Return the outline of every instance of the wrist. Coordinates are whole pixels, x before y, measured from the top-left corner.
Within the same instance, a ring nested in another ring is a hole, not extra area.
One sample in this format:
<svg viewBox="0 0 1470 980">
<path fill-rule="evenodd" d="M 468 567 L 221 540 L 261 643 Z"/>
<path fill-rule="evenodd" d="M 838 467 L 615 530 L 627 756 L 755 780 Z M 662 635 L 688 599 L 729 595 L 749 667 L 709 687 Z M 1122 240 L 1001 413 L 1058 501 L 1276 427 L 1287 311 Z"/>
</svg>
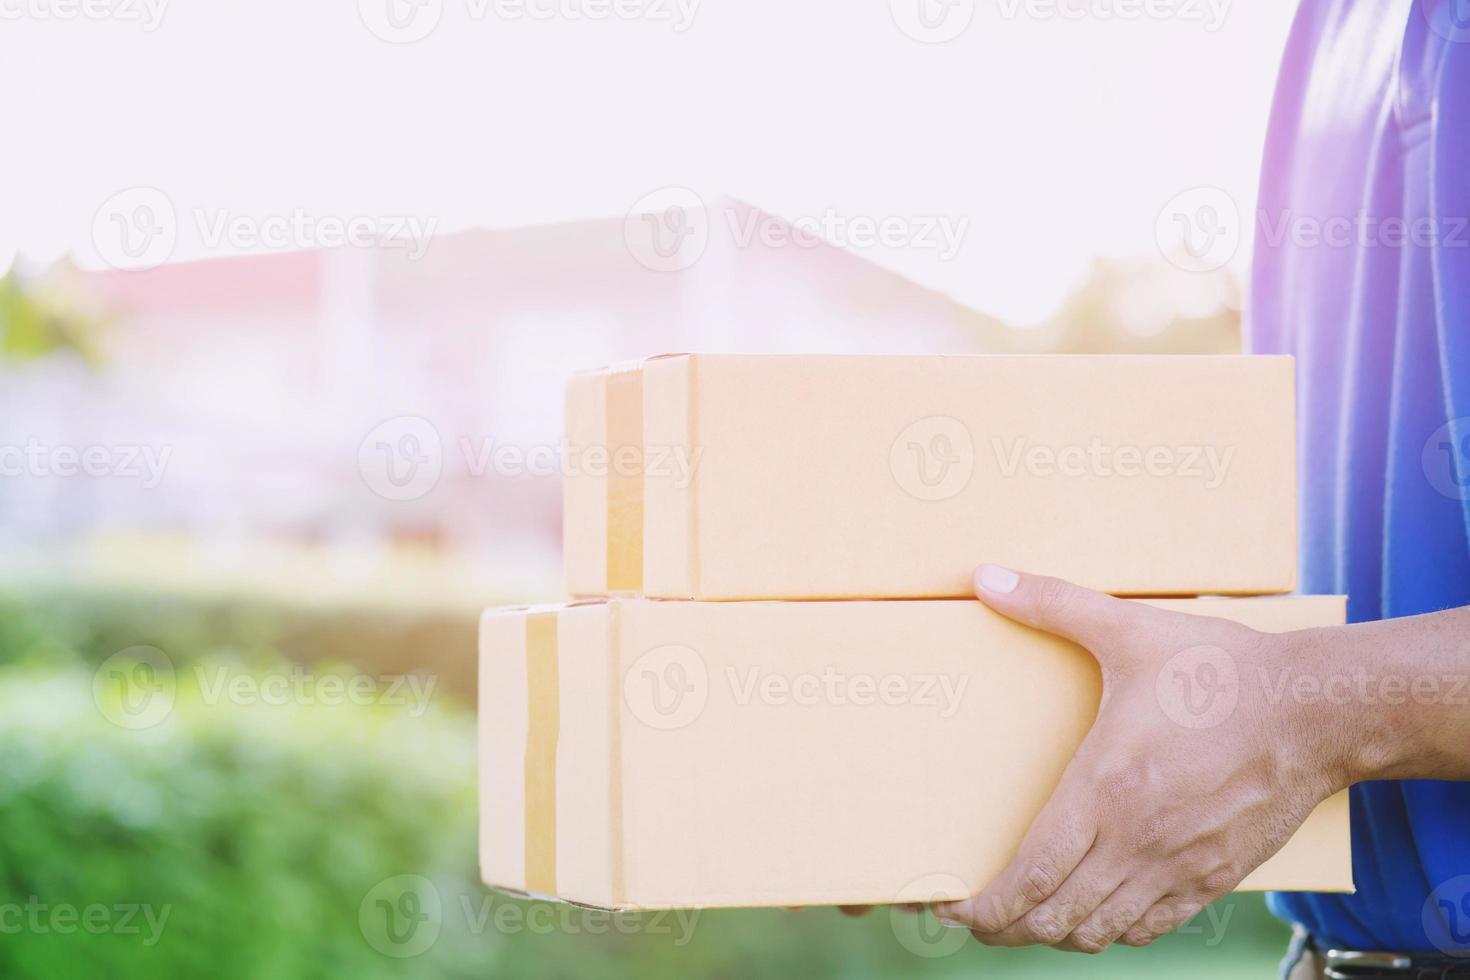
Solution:
<svg viewBox="0 0 1470 980">
<path fill-rule="evenodd" d="M 1298 755 L 1297 770 L 1317 774 L 1332 793 L 1358 782 L 1401 777 L 1415 759 L 1414 726 L 1405 724 L 1405 712 L 1394 708 L 1409 699 L 1413 678 L 1384 664 L 1362 661 L 1345 627 L 1326 627 L 1274 635 L 1270 641 L 1272 668 L 1267 696 L 1281 713 L 1289 735 L 1284 744 Z"/>
</svg>

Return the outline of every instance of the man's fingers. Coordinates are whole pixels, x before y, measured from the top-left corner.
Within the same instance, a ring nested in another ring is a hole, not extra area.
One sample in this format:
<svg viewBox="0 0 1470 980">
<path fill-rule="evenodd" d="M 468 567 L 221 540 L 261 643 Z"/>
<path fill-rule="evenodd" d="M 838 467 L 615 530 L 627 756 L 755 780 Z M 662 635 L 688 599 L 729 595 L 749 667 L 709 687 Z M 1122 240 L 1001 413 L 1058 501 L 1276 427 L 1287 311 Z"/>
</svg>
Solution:
<svg viewBox="0 0 1470 980">
<path fill-rule="evenodd" d="M 1147 946 L 1158 938 L 1174 930 L 1191 918 L 1203 908 L 1203 903 L 1176 895 L 1168 895 L 1149 908 L 1139 920 L 1124 932 L 1119 941 L 1128 946 Z"/>
<path fill-rule="evenodd" d="M 1128 625 L 1147 615 L 1147 607 L 1078 586 L 1064 580 L 1018 572 L 995 565 L 983 565 L 975 572 L 974 583 L 977 596 L 990 607 L 1012 619 L 1071 640 L 1098 654 L 1125 632 Z"/>
<path fill-rule="evenodd" d="M 1123 877 L 1123 871 L 1111 860 L 1093 851 L 1078 866 L 1052 895 L 998 934 L 977 933 L 977 939 L 989 945 L 1057 945 L 1062 943 L 1115 892 Z M 1131 920 L 1118 928 L 1120 933 L 1132 924 Z"/>
<path fill-rule="evenodd" d="M 1053 895 L 1078 866 L 1091 848 L 1096 834 L 1090 807 L 1060 789 L 1037 818 L 1024 840 L 1016 858 L 988 885 L 977 895 L 967 900 L 936 904 L 934 911 L 938 918 L 962 924 L 979 933 L 990 934 L 999 933 Z"/>
<path fill-rule="evenodd" d="M 1086 953 L 1099 953 L 1106 949 L 1143 918 L 1146 912 L 1161 899 L 1160 890 L 1156 885 L 1146 885 L 1136 880 L 1130 880 L 1121 885 L 1073 930 L 1062 944 L 1063 948 Z"/>
</svg>

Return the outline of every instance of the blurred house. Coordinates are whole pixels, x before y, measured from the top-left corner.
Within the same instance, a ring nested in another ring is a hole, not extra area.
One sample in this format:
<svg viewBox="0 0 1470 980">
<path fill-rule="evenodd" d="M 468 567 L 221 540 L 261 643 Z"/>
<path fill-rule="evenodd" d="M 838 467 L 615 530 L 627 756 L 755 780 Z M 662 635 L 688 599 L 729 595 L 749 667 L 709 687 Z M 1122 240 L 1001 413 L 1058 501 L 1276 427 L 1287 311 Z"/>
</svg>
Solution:
<svg viewBox="0 0 1470 980">
<path fill-rule="evenodd" d="M 0 478 L 0 541 L 59 554 L 58 543 L 140 532 L 184 539 L 207 572 L 239 566 L 252 549 L 322 545 L 334 581 L 386 563 L 393 548 L 415 544 L 484 568 L 500 589 L 537 595 L 558 589 L 561 480 L 557 472 L 494 464 L 497 452 L 554 454 L 559 443 L 564 379 L 577 370 L 660 352 L 688 350 L 961 353 L 1016 351 L 1230 351 L 1239 345 L 1239 290 L 1227 274 L 1201 279 L 1154 259 L 1098 261 L 1092 278 L 1045 324 L 1017 330 L 844 250 L 795 232 L 783 221 L 728 197 L 707 207 L 705 234 L 661 248 L 659 216 L 634 216 L 510 230 L 471 230 L 439 237 L 418 257 L 399 247 L 291 251 L 172 264 L 148 271 L 81 272 L 67 265 L 46 276 L 46 287 L 103 314 L 100 368 L 78 358 L 48 357 L 0 368 L 0 446 L 104 447 L 118 460 L 147 453 L 164 466 L 155 482 L 135 468 L 100 478 L 30 474 L 30 479 Z M 411 448 L 443 465 L 438 481 L 409 495 L 384 494 L 361 463 L 377 449 L 369 435 L 405 417 L 418 418 Z M 272 574 L 282 560 L 272 552 L 254 564 Z"/>
<path fill-rule="evenodd" d="M 744 240 L 730 232 L 736 222 L 784 223 L 725 198 L 709 207 L 709 233 L 701 251 L 670 272 L 648 267 L 622 218 L 508 230 L 471 230 L 436 238 L 421 258 L 393 248 L 285 252 L 172 264 L 148 271 L 65 272 L 67 285 L 107 311 L 101 369 L 92 371 L 63 357 L 5 369 L 0 387 L 0 444 L 139 446 L 168 454 L 166 476 L 153 488 L 128 478 L 0 480 L 0 536 L 33 544 L 119 530 L 183 532 L 229 561 L 232 550 L 265 540 L 329 544 L 358 561 L 392 541 L 421 541 L 495 563 L 538 582 L 555 573 L 559 541 L 560 478 L 499 471 L 483 465 L 493 447 L 555 447 L 559 441 L 563 380 L 575 370 L 668 350 L 969 353 L 1043 346 L 1047 331 L 1024 335 L 858 256 L 800 235 Z M 426 418 L 438 432 L 444 469 L 436 486 L 415 500 L 389 500 L 373 492 L 359 468 L 359 449 L 374 426 L 403 415 Z"/>
</svg>

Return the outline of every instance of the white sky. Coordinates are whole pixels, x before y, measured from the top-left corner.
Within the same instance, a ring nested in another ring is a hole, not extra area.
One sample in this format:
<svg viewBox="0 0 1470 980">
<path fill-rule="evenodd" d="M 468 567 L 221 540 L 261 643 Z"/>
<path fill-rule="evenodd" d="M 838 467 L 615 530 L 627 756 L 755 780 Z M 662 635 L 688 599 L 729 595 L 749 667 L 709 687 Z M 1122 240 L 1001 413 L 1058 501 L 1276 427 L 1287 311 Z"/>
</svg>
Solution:
<svg viewBox="0 0 1470 980">
<path fill-rule="evenodd" d="M 876 248 L 864 253 L 976 307 L 1025 322 L 1050 310 L 1093 255 L 1156 252 L 1155 219 L 1173 195 L 1201 184 L 1222 188 L 1248 215 L 1276 67 L 1294 4 L 1280 0 L 555 0 L 0 0 L 0 83 L 5 94 L 0 196 L 0 268 L 15 251 L 40 262 L 71 249 L 88 259 L 97 210 L 113 195 L 140 184 L 160 188 L 181 214 L 354 216 L 385 213 L 432 218 L 441 232 L 471 224 L 512 225 L 621 214 L 651 191 L 672 183 L 731 193 L 782 215 L 970 219 L 960 253 L 945 262 L 930 248 Z M 396 45 L 374 36 L 392 2 L 412 30 L 438 22 L 423 40 Z M 905 34 L 921 2 L 942 31 L 969 26 L 947 43 L 925 44 Z M 232 251 L 180 233 L 173 259 Z M 580 1 L 648 15 L 594 19 Z M 1171 16 L 1120 17 L 1143 8 Z"/>
</svg>

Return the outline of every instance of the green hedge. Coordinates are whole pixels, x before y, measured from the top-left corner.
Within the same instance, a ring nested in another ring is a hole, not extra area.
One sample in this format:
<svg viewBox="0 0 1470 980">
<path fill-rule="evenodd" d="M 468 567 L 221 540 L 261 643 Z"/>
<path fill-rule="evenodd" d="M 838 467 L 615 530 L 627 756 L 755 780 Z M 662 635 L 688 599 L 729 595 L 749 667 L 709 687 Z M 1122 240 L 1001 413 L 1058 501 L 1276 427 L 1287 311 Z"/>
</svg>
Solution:
<svg viewBox="0 0 1470 980">
<path fill-rule="evenodd" d="M 274 603 L 262 600 L 239 601 L 139 592 L 59 588 L 18 593 L 0 589 L 0 666 L 81 664 L 93 668 L 118 651 L 140 645 L 159 647 L 180 667 L 200 659 L 226 657 L 253 664 L 284 658 L 303 663 L 350 663 L 368 673 L 430 672 L 437 678 L 440 692 L 468 707 L 473 704 L 477 616 L 436 610 L 416 612 L 366 607 L 322 608 Z"/>
<path fill-rule="evenodd" d="M 881 910 L 854 922 L 829 909 L 620 917 L 505 898 L 477 884 L 474 722 L 462 699 L 436 695 L 426 705 L 328 704 L 306 697 L 278 705 L 212 696 L 199 678 L 284 676 L 300 669 L 272 647 L 275 612 L 235 610 L 81 605 L 72 616 L 54 602 L 0 611 L 0 975 L 25 977 L 168 976 L 534 977 L 538 978 L 951 977 L 1229 977 L 1268 974 L 1286 936 L 1255 896 L 1240 896 L 1191 934 L 1174 936 L 1150 950 L 1115 950 L 1095 959 L 1038 950 L 987 950 L 972 943 L 951 951 L 938 931 L 915 934 L 913 917 Z M 163 686 L 146 650 L 116 658 L 119 647 L 148 642 L 167 648 L 173 687 Z M 141 712 L 122 712 L 123 699 L 151 691 L 168 710 Z M 351 678 L 349 668 L 316 666 L 309 676 Z"/>
<path fill-rule="evenodd" d="M 402 963 L 375 950 L 359 927 L 358 910 L 367 894 L 385 877 L 412 871 L 466 890 L 474 880 L 473 744 L 470 719 L 434 711 L 415 720 L 398 711 L 357 707 L 204 705 L 183 684 L 172 713 L 152 728 L 119 728 L 97 707 L 90 674 L 73 670 L 46 675 L 11 674 L 0 686 L 0 871 L 6 907 L 0 913 L 0 974 L 8 976 L 406 976 Z M 481 940 L 448 934 L 414 962 L 428 974 L 480 976 L 486 959 Z M 68 920 L 52 921 L 60 906 L 104 920 L 96 905 L 105 906 L 116 929 L 60 931 Z"/>
</svg>

